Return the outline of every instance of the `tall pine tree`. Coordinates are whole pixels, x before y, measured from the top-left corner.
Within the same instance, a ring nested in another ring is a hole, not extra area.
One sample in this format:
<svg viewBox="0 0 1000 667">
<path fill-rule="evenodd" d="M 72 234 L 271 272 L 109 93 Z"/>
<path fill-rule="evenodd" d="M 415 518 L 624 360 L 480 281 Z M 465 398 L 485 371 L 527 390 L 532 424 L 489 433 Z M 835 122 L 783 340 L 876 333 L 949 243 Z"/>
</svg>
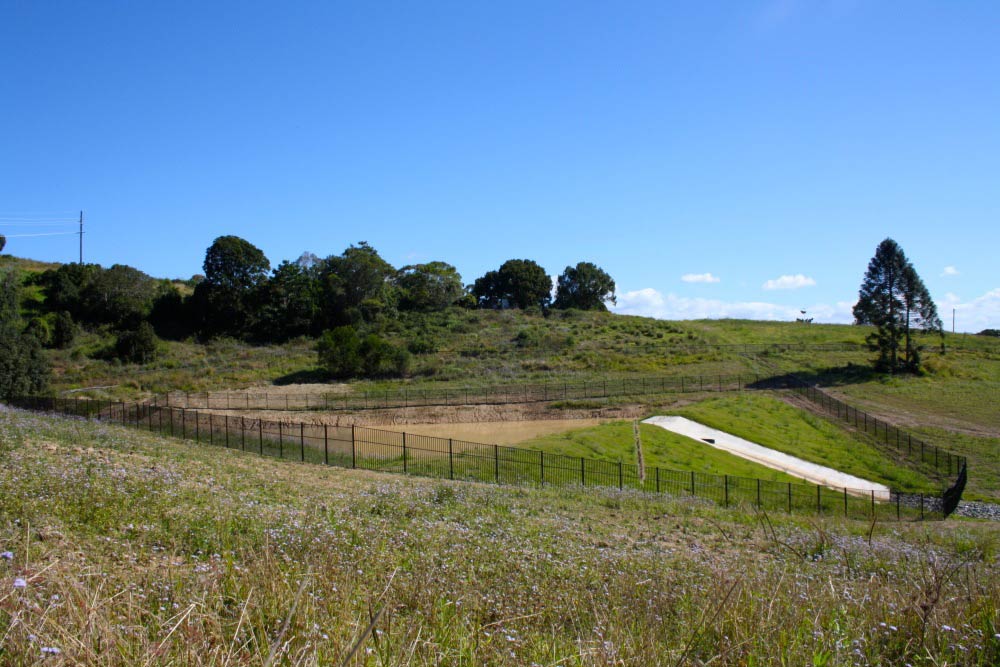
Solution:
<svg viewBox="0 0 1000 667">
<path fill-rule="evenodd" d="M 875 367 L 891 372 L 901 370 L 918 371 L 920 366 L 919 348 L 912 342 L 915 331 L 931 331 L 941 333 L 942 324 L 928 290 L 901 248 L 894 240 L 887 238 L 879 244 L 866 272 L 859 293 L 859 299 L 853 310 L 856 324 L 873 325 L 877 330 L 867 338 L 871 350 L 879 352 Z"/>
</svg>

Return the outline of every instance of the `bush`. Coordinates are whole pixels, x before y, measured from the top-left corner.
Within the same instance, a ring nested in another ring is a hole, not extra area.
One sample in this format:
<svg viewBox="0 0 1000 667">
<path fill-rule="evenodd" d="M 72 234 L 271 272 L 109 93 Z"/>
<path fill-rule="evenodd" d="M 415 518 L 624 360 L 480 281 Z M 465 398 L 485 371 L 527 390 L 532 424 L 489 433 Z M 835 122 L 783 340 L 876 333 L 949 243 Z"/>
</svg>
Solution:
<svg viewBox="0 0 1000 667">
<path fill-rule="evenodd" d="M 60 311 L 55 317 L 51 340 L 51 345 L 58 349 L 65 349 L 70 347 L 78 334 L 78 326 L 74 321 L 70 313 L 66 311 Z"/>
<path fill-rule="evenodd" d="M 360 376 L 371 377 L 382 377 L 401 376 L 409 372 L 410 354 L 406 350 L 395 346 L 373 333 L 361 339 L 354 328 L 349 326 L 342 326 L 326 331 L 317 342 L 318 363 L 333 376 L 342 379 Z"/>
<path fill-rule="evenodd" d="M 126 330 L 119 333 L 115 346 L 116 355 L 122 362 L 144 364 L 153 361 L 157 353 L 157 339 L 152 326 L 144 320 L 133 330 Z"/>
<path fill-rule="evenodd" d="M 26 330 L 27 334 L 34 337 L 40 345 L 44 347 L 50 345 L 53 336 L 51 327 L 49 323 L 46 319 L 39 317 L 33 317 L 28 323 Z"/>
<path fill-rule="evenodd" d="M 418 336 L 409 342 L 407 348 L 411 354 L 427 354 L 437 352 L 437 346 L 434 340 L 428 336 Z"/>
<path fill-rule="evenodd" d="M 360 352 L 360 346 L 361 342 L 354 328 L 350 326 L 341 326 L 324 332 L 317 343 L 318 363 L 332 376 L 336 378 L 348 378 L 356 376 L 361 371 L 362 363 Z"/>
</svg>

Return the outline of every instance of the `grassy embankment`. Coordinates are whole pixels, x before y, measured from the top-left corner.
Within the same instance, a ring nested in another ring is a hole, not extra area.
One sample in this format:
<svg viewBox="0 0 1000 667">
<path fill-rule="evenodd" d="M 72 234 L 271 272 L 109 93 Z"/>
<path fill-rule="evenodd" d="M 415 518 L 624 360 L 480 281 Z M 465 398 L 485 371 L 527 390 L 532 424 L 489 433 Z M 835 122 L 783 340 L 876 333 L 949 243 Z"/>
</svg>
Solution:
<svg viewBox="0 0 1000 667">
<path fill-rule="evenodd" d="M 112 426 L 2 410 L 0 417 L 0 553 L 0 606 L 0 663 L 33 664 L 46 657 L 54 664 L 340 664 L 355 645 L 360 650 L 348 664 L 385 665 L 823 664 L 996 664 L 1000 656 L 1000 589 L 997 525 L 962 522 L 878 524 L 777 515 L 766 519 L 690 501 L 597 490 L 503 488 L 304 466 L 161 438 Z"/>
<path fill-rule="evenodd" d="M 767 447 L 907 492 L 940 493 L 942 482 L 873 445 L 869 439 L 849 432 L 834 423 L 787 404 L 770 395 L 755 393 L 742 393 L 715 397 L 666 411 L 730 433 Z M 650 425 L 640 425 L 646 466 L 783 481 L 798 480 L 782 473 Z M 584 456 L 635 463 L 635 457 L 631 422 L 619 422 L 530 440 L 518 445 L 576 456 Z"/>
</svg>

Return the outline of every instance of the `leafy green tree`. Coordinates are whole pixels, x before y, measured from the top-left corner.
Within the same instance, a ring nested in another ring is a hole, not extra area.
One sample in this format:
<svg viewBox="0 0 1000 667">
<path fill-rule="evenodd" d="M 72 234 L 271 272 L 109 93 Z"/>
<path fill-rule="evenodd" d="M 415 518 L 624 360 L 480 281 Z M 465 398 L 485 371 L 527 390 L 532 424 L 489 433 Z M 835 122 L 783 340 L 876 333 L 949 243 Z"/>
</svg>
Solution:
<svg viewBox="0 0 1000 667">
<path fill-rule="evenodd" d="M 203 335 L 211 336 L 222 334 L 237 336 L 249 335 L 254 326 L 254 301 L 258 289 L 267 279 L 271 264 L 261 250 L 242 238 L 230 235 L 217 238 L 207 250 L 203 266 L 205 277 L 196 287 L 191 299 L 193 314 Z"/>
<path fill-rule="evenodd" d="M 159 338 L 181 339 L 195 332 L 196 324 L 191 315 L 191 308 L 186 304 L 180 291 L 172 282 L 164 280 L 160 282 L 148 319 Z"/>
<path fill-rule="evenodd" d="M 41 393 L 48 387 L 49 366 L 39 340 L 24 329 L 20 315 L 20 297 L 21 283 L 19 274 L 13 270 L 0 275 L 0 398 L 7 399 Z"/>
<path fill-rule="evenodd" d="M 563 309 L 574 308 L 582 310 L 592 310 L 607 311 L 606 302 L 616 303 L 615 288 L 615 283 L 611 276 L 602 269 L 591 262 L 580 262 L 574 267 L 567 266 L 563 273 L 557 278 L 557 289 L 554 304 L 555 308 Z"/>
<path fill-rule="evenodd" d="M 45 307 L 51 312 L 68 311 L 77 322 L 86 322 L 91 321 L 87 314 L 83 298 L 91 283 L 103 270 L 100 265 L 71 263 L 62 265 L 55 269 L 45 271 L 38 280 L 45 295 Z"/>
<path fill-rule="evenodd" d="M 920 364 L 919 352 L 912 339 L 913 333 L 920 330 L 941 333 L 942 325 L 935 306 L 926 287 L 898 244 L 888 237 L 879 244 L 866 272 L 859 293 L 859 299 L 853 310 L 856 324 L 876 326 L 876 331 L 867 337 L 871 349 L 880 353 L 875 367 L 891 372 L 902 370 L 918 371 Z"/>
<path fill-rule="evenodd" d="M 124 265 L 117 264 L 107 269 L 100 269 L 94 272 L 90 280 L 80 293 L 83 321 L 99 324 L 110 324 L 120 327 L 135 327 L 141 321 L 148 317 L 158 290 L 158 282 L 140 270 Z"/>
<path fill-rule="evenodd" d="M 495 272 L 491 271 L 475 281 L 471 291 L 481 308 L 526 308 L 536 306 L 545 309 L 550 305 L 552 284 L 551 280 L 542 267 L 532 260 L 512 259 L 507 261 Z"/>
<path fill-rule="evenodd" d="M 394 311 L 397 297 L 392 280 L 396 273 L 395 269 L 381 257 L 374 248 L 363 241 L 356 246 L 352 245 L 339 256 L 331 256 L 323 261 L 319 270 L 320 310 L 321 319 L 325 326 L 338 326 L 378 321 L 383 315 Z"/>
<path fill-rule="evenodd" d="M 444 262 L 435 261 L 430 263 L 405 266 L 398 271 L 395 277 L 395 282 L 399 292 L 399 306 L 401 310 L 429 311 L 445 309 L 463 296 L 463 286 L 461 276 L 453 266 Z"/>
<path fill-rule="evenodd" d="M 309 334 L 312 330 L 317 311 L 317 281 L 316 272 L 299 262 L 293 263 L 284 260 L 274 271 L 270 279 L 260 287 L 258 302 L 258 336 L 264 340 L 278 342 Z"/>
<path fill-rule="evenodd" d="M 261 250 L 249 242 L 237 236 L 228 235 L 216 238 L 212 245 L 207 249 L 203 267 L 205 274 L 204 282 L 237 293 L 249 291 L 265 281 L 270 267 L 269 261 Z"/>
<path fill-rule="evenodd" d="M 4 235 L 0 234 L 0 252 L 2 252 L 5 247 L 6 243 L 6 238 Z"/>
<path fill-rule="evenodd" d="M 499 272 L 497 271 L 490 271 L 476 279 L 472 286 L 470 292 L 476 300 L 478 307 L 483 308 L 497 309 L 506 307 L 505 297 L 501 286 Z"/>
</svg>

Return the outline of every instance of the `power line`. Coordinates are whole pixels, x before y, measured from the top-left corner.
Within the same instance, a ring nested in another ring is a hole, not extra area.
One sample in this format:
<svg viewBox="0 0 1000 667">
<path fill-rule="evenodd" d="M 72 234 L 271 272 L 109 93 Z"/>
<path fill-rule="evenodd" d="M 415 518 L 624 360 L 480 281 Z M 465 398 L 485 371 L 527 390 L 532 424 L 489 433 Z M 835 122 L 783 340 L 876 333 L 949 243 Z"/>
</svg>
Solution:
<svg viewBox="0 0 1000 667">
<path fill-rule="evenodd" d="M 63 226 L 68 226 L 77 224 L 77 221 L 63 222 L 10 222 L 0 219 L 0 226 L 11 227 L 35 227 L 46 226 L 50 227 Z"/>
<path fill-rule="evenodd" d="M 12 235 L 8 234 L 3 234 L 7 238 L 17 238 L 40 237 L 50 236 L 67 235 L 78 235 L 80 232 L 72 231 L 65 232 L 51 232 L 43 233 L 21 234 L 16 234 Z"/>
</svg>

